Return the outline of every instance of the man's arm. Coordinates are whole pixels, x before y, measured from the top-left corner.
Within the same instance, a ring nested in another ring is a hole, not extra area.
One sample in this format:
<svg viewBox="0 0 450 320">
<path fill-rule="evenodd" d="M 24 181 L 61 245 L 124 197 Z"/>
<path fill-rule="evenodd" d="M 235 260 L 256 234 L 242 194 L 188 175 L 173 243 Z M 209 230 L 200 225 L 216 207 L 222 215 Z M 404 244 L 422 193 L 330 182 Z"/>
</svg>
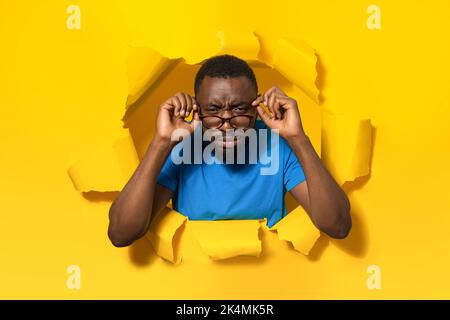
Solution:
<svg viewBox="0 0 450 320">
<path fill-rule="evenodd" d="M 306 180 L 290 190 L 292 195 L 306 210 L 314 224 L 322 231 L 326 233 L 331 237 L 341 239 L 346 237 L 351 229 L 350 204 L 346 195 L 322 163 L 319 157 L 315 151 L 308 137 L 305 135 L 288 140 L 289 145 L 295 154 L 303 169 L 305 174 Z"/>
<path fill-rule="evenodd" d="M 108 235 L 112 243 L 118 247 L 128 246 L 135 240 L 143 236 L 147 229 L 152 215 L 157 214 L 167 203 L 172 196 L 172 191 L 157 185 L 157 178 L 164 163 L 170 151 L 170 144 L 156 137 L 150 144 L 142 161 L 132 176 L 110 208 L 109 215 L 110 222 L 108 230 Z"/>
<path fill-rule="evenodd" d="M 276 86 L 270 89 L 252 103 L 256 108 L 261 118 L 270 128 L 279 130 L 279 134 L 286 140 L 295 154 L 303 169 L 305 174 L 306 180 L 290 190 L 294 198 L 304 207 L 314 224 L 322 231 L 332 237 L 341 239 L 346 237 L 351 229 L 350 204 L 346 195 L 322 163 L 320 159 L 303 129 L 296 101 L 288 96 Z M 271 114 L 267 113 L 259 104 L 263 103 L 270 109 Z"/>
<path fill-rule="evenodd" d="M 157 184 L 157 179 L 166 159 L 177 141 L 172 141 L 172 132 L 182 129 L 186 135 L 192 134 L 199 120 L 195 99 L 184 93 L 178 93 L 160 106 L 156 121 L 156 133 L 145 154 L 143 159 L 119 195 L 110 207 L 109 216 L 110 221 L 108 231 L 108 235 L 112 243 L 118 247 L 128 246 L 146 233 L 152 216 L 158 213 L 167 203 L 172 196 L 172 191 Z M 193 110 L 193 121 L 189 124 L 184 120 Z"/>
</svg>

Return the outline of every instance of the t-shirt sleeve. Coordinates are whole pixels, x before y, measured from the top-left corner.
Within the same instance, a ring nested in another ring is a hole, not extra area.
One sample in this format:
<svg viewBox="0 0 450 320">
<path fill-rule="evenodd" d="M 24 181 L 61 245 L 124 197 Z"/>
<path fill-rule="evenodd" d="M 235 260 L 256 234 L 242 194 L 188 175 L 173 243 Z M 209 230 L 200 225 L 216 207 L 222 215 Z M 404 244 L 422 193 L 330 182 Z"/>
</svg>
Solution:
<svg viewBox="0 0 450 320">
<path fill-rule="evenodd" d="M 283 181 L 286 191 L 289 191 L 296 186 L 305 180 L 305 177 L 303 169 L 297 158 L 295 154 L 287 143 L 283 140 L 284 154 L 284 170 Z"/>
<path fill-rule="evenodd" d="M 180 165 L 178 165 L 174 164 L 171 158 L 171 157 L 170 153 L 163 166 L 157 179 L 157 183 L 173 191 L 174 192 L 176 191 L 178 186 L 179 176 Z"/>
</svg>

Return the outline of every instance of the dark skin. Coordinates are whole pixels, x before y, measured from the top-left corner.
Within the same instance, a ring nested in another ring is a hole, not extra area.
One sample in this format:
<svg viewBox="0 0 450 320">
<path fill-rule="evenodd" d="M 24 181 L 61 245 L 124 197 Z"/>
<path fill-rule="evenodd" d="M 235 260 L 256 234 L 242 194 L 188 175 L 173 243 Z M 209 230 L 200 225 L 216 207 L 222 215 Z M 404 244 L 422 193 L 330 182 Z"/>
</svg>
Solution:
<svg viewBox="0 0 450 320">
<path fill-rule="evenodd" d="M 239 108 L 246 108 L 245 113 L 255 115 L 249 126 L 254 127 L 257 114 L 272 129 L 278 129 L 280 136 L 285 139 L 297 157 L 304 171 L 306 180 L 289 191 L 297 202 L 303 207 L 316 227 L 333 238 L 342 239 L 347 236 L 351 228 L 350 204 L 346 195 L 322 163 L 303 129 L 296 101 L 288 96 L 279 88 L 275 86 L 258 96 L 249 79 L 245 77 L 223 78 L 204 77 L 195 98 L 185 93 L 180 92 L 167 100 L 159 107 L 156 123 L 156 132 L 141 162 L 110 208 L 108 235 L 112 243 L 118 247 L 128 246 L 147 232 L 152 216 L 159 213 L 173 196 L 173 192 L 157 183 L 157 178 L 166 159 L 177 142 L 171 140 L 171 135 L 174 130 L 182 128 L 189 134 L 193 133 L 195 125 L 200 124 L 199 111 L 216 112 L 224 119 L 244 110 Z M 232 129 L 228 121 L 220 129 L 224 134 L 227 129 Z M 189 123 L 184 120 L 192 112 L 194 121 Z M 261 105 L 265 104 L 270 112 L 265 111 Z"/>
</svg>

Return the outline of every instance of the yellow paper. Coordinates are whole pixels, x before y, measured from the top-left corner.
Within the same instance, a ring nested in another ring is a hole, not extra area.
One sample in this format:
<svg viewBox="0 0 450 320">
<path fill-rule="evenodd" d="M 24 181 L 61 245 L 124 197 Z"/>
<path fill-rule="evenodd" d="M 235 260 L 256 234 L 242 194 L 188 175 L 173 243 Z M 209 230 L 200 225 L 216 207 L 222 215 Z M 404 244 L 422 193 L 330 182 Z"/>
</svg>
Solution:
<svg viewBox="0 0 450 320">
<path fill-rule="evenodd" d="M 320 236 L 320 231 L 315 226 L 302 206 L 299 206 L 291 212 L 271 228 L 269 230 L 277 230 L 278 236 L 280 240 L 288 241 L 293 244 L 294 249 L 306 255 L 308 255 L 310 251 Z"/>
<path fill-rule="evenodd" d="M 150 48 L 140 48 L 130 47 L 127 63 L 128 93 L 126 104 L 127 111 L 123 118 L 125 120 L 133 110 L 133 105 L 149 90 L 156 85 L 158 81 L 164 74 L 177 60 L 165 57 L 156 51 Z"/>
<path fill-rule="evenodd" d="M 101 148 L 84 159 L 81 160 L 68 169 L 68 173 L 76 189 L 81 192 L 96 191 L 120 191 L 127 182 L 135 170 L 139 163 L 138 156 L 136 152 L 132 138 L 127 132 L 113 143 L 113 145 L 108 145 Z"/>
<path fill-rule="evenodd" d="M 217 36 L 219 39 L 220 44 L 219 45 L 220 48 L 217 54 L 229 54 L 234 55 L 242 59 L 249 61 L 256 61 L 258 54 L 260 45 L 256 36 L 252 34 L 243 32 L 239 33 L 226 33 L 221 30 L 217 32 Z"/>
<path fill-rule="evenodd" d="M 281 38 L 278 42 L 272 64 L 272 66 L 282 74 L 286 78 L 302 90 L 314 101 L 318 104 L 318 99 L 319 91 L 315 83 L 317 75 L 316 67 L 317 59 L 314 49 L 301 40 Z"/>
<path fill-rule="evenodd" d="M 149 239 L 154 250 L 157 255 L 175 264 L 180 264 L 183 255 L 179 251 L 179 240 L 177 237 L 178 233 L 182 231 L 181 229 L 187 219 L 187 217 L 169 208 L 165 208 L 152 220 L 147 237 Z"/>
<path fill-rule="evenodd" d="M 216 260 L 226 259 L 236 256 L 242 255 L 259 257 L 261 250 L 261 242 L 259 238 L 260 220 L 229 220 L 207 221 L 196 221 L 190 220 L 188 223 L 188 228 L 193 231 L 202 249 L 211 259 Z"/>
<path fill-rule="evenodd" d="M 334 115 L 328 112 L 324 112 L 323 116 L 322 133 L 322 160 L 340 185 L 347 181 L 352 181 L 361 176 L 369 175 L 370 167 L 370 161 L 372 146 L 372 131 L 370 119 L 359 119 L 351 116 L 341 115 Z"/>
</svg>

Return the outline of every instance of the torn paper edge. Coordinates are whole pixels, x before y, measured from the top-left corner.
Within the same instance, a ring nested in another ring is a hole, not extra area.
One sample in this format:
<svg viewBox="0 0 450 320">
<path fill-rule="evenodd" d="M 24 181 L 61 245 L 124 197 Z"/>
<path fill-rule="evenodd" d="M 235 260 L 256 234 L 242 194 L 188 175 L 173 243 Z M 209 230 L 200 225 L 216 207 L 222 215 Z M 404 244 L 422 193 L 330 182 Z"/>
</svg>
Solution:
<svg viewBox="0 0 450 320">
<path fill-rule="evenodd" d="M 188 220 L 188 228 L 191 230 L 204 253 L 208 255 L 213 260 L 222 260 L 240 256 L 248 256 L 259 257 L 262 251 L 262 243 L 259 234 L 261 227 L 260 220 L 226 220 L 200 221 Z M 249 225 L 245 227 L 248 228 L 249 233 L 244 235 L 244 237 L 238 246 L 228 246 L 229 234 L 233 234 L 233 229 L 232 225 L 239 225 L 240 228 L 244 229 L 244 223 Z M 250 234 L 250 228 L 251 230 L 252 234 Z"/>
<path fill-rule="evenodd" d="M 162 258 L 174 264 L 177 264 L 181 263 L 182 257 L 182 253 L 180 249 L 181 236 L 182 229 L 186 223 L 187 217 L 181 214 L 176 211 L 166 207 L 153 219 L 150 225 L 149 230 L 146 234 L 147 239 L 149 240 L 155 253 Z"/>
<path fill-rule="evenodd" d="M 351 115 L 339 114 L 334 114 L 328 111 L 324 110 L 323 114 L 322 131 L 322 159 L 325 165 L 336 180 L 341 186 L 347 182 L 351 182 L 360 177 L 369 175 L 373 146 L 372 131 L 372 127 L 370 119 L 361 119 Z M 350 146 L 351 151 L 347 153 L 343 145 Z M 344 164 L 335 160 L 338 157 L 343 160 Z M 339 131 L 340 135 L 332 134 Z M 340 138 L 341 140 L 335 141 Z"/>
<path fill-rule="evenodd" d="M 295 250 L 305 255 L 309 255 L 310 251 L 314 246 L 321 234 L 319 230 L 313 223 L 303 207 L 299 206 L 292 211 L 268 230 L 276 230 L 279 238 L 281 240 L 287 241 L 292 244 Z"/>
</svg>

